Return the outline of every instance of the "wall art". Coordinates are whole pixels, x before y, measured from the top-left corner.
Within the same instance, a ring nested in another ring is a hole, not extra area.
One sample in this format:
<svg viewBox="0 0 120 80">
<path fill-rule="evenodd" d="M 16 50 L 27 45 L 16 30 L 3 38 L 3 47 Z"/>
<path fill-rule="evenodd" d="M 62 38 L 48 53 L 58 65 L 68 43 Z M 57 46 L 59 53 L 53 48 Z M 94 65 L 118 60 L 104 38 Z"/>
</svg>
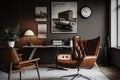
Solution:
<svg viewBox="0 0 120 80">
<path fill-rule="evenodd" d="M 47 7 L 35 7 L 35 21 L 47 21 Z"/>
<path fill-rule="evenodd" d="M 38 38 L 47 38 L 47 24 L 38 24 Z"/>
<path fill-rule="evenodd" d="M 77 33 L 77 2 L 52 2 L 51 5 L 51 33 Z"/>
</svg>

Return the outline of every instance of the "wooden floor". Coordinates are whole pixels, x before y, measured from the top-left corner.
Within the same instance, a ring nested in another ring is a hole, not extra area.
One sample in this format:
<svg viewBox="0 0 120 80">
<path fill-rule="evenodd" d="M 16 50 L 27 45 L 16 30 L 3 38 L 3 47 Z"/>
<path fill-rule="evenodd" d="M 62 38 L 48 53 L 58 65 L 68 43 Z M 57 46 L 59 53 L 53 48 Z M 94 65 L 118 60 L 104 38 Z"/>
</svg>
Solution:
<svg viewBox="0 0 120 80">
<path fill-rule="evenodd" d="M 120 80 L 120 70 L 117 69 L 109 66 L 105 67 L 103 66 L 99 66 L 100 70 L 111 80 Z"/>
</svg>

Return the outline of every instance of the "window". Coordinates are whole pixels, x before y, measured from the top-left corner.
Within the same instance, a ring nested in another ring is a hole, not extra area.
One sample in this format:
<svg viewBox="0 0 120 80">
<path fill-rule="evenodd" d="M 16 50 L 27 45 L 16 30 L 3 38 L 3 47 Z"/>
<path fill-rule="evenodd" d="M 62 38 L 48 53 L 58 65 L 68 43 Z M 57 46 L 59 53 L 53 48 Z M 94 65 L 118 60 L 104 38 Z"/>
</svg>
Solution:
<svg viewBox="0 0 120 80">
<path fill-rule="evenodd" d="M 117 42 L 119 47 L 120 45 L 120 0 L 117 0 L 117 28 L 118 26 L 117 33 L 117 37 L 118 41 Z"/>
<path fill-rule="evenodd" d="M 110 14 L 111 17 L 111 21 L 110 19 L 111 27 L 110 31 L 111 33 L 110 37 L 111 43 L 111 47 L 117 47 L 118 43 L 117 40 L 118 42 L 117 35 L 117 0 L 111 0 L 111 13 L 110 11 L 111 15 Z"/>
</svg>

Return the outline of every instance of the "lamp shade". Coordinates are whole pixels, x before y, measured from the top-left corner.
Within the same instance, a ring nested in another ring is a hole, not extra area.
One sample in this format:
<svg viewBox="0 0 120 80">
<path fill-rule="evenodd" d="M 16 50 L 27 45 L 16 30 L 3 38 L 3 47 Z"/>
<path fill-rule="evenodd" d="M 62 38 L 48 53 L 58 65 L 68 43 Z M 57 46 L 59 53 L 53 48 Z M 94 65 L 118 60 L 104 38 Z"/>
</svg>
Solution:
<svg viewBox="0 0 120 80">
<path fill-rule="evenodd" d="M 24 34 L 24 36 L 34 36 L 34 32 L 31 30 L 27 30 Z"/>
</svg>

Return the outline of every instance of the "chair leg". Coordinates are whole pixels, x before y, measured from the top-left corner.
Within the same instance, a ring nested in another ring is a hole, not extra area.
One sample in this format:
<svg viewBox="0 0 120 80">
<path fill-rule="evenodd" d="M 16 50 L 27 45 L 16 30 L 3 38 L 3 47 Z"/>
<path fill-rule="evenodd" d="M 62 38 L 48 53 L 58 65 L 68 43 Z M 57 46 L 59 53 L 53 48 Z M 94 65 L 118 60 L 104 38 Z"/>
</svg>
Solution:
<svg viewBox="0 0 120 80">
<path fill-rule="evenodd" d="M 8 80 L 10 80 L 11 73 L 12 69 L 12 63 L 11 61 L 9 68 L 8 76 Z"/>
<path fill-rule="evenodd" d="M 74 77 L 70 80 L 72 80 L 77 77 L 80 78 L 78 77 L 83 77 L 89 80 L 91 80 L 91 79 L 79 73 L 79 67 L 77 70 L 77 74 L 68 75 L 66 76 L 61 76 L 64 77 Z"/>
<path fill-rule="evenodd" d="M 20 80 L 21 80 L 21 71 L 20 73 Z"/>
<path fill-rule="evenodd" d="M 55 67 L 48 67 L 51 68 L 46 71 L 55 70 L 60 70 L 69 71 L 67 69 L 60 67 L 57 66 L 57 63 Z"/>
<path fill-rule="evenodd" d="M 38 79 L 40 80 L 40 75 L 38 67 L 38 62 L 36 60 L 36 64 L 37 68 L 35 69 L 37 69 Z"/>
<path fill-rule="evenodd" d="M 100 71 L 100 70 L 96 62 L 94 64 L 98 71 Z"/>
<path fill-rule="evenodd" d="M 79 74 L 75 74 L 71 80 L 72 80 L 78 76 L 79 78 Z"/>
<path fill-rule="evenodd" d="M 40 80 L 40 75 L 38 67 L 37 69 L 38 79 Z"/>
<path fill-rule="evenodd" d="M 12 74 L 8 73 L 8 80 L 10 80 L 10 75 Z"/>
</svg>

